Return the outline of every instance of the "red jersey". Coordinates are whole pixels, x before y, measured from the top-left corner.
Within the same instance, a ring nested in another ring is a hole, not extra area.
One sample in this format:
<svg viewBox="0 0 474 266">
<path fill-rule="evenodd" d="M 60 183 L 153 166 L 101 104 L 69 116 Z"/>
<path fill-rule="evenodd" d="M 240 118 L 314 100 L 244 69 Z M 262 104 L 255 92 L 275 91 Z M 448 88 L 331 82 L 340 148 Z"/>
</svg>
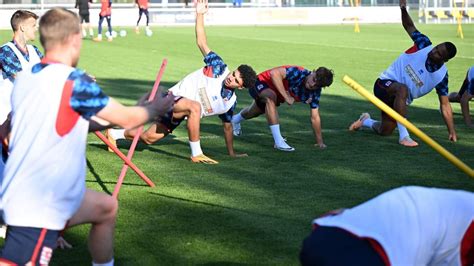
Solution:
<svg viewBox="0 0 474 266">
<path fill-rule="evenodd" d="M 148 0 L 136 0 L 137 5 L 138 3 L 139 8 L 144 9 L 148 9 Z"/>
<path fill-rule="evenodd" d="M 300 66 L 284 65 L 270 69 L 263 72 L 258 75 L 258 79 L 260 83 L 264 83 L 272 90 L 277 94 L 278 99 L 278 103 L 283 103 L 285 102 L 284 98 L 278 90 L 273 83 L 271 76 L 271 71 L 278 68 L 285 68 L 287 72 L 286 78 L 283 80 L 283 84 L 286 91 L 294 98 L 297 103 L 301 101 L 300 97 L 291 90 L 290 87 L 300 87 L 303 80 L 298 80 L 295 85 L 294 82 L 289 83 L 290 76 L 293 76 L 293 72 L 301 72 L 306 69 Z"/>
<path fill-rule="evenodd" d="M 101 7 L 100 16 L 110 16 L 111 14 L 111 1 L 109 0 L 101 0 Z"/>
</svg>

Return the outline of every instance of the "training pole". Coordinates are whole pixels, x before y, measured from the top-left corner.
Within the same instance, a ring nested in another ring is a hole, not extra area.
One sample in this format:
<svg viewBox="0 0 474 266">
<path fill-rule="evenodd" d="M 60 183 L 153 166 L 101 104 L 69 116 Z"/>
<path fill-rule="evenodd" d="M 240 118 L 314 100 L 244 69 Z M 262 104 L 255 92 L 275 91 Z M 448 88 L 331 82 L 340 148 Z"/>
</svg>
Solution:
<svg viewBox="0 0 474 266">
<path fill-rule="evenodd" d="M 394 119 L 399 122 L 439 153 L 461 170 L 474 179 L 474 170 L 472 169 L 436 142 L 427 135 L 420 130 L 405 118 L 399 114 L 394 110 L 372 94 L 370 93 L 353 79 L 346 75 L 343 77 L 343 81 L 349 86 L 371 102 L 384 112 Z"/>
<path fill-rule="evenodd" d="M 162 62 L 160 69 L 158 73 L 152 90 L 150 95 L 148 99 L 150 101 L 154 99 L 159 87 L 159 85 L 165 69 L 167 65 L 167 59 L 165 58 Z M 136 147 L 140 138 L 140 136 L 143 130 L 143 126 L 140 126 L 137 130 L 127 155 L 127 157 L 130 161 L 133 156 Z M 125 176 L 128 169 L 128 165 L 124 164 L 123 166 L 116 185 L 114 189 L 113 195 L 116 199 L 117 198 Z M 152 183 L 151 187 L 152 187 L 156 186 Z"/>
<path fill-rule="evenodd" d="M 118 156 L 137 173 L 137 175 L 143 179 L 149 186 L 153 187 L 155 186 L 154 184 L 140 169 L 130 160 L 116 147 L 112 144 L 110 142 L 100 131 L 96 131 L 95 133 L 97 137 L 103 141 L 106 145 L 112 149 L 117 156 Z"/>
</svg>

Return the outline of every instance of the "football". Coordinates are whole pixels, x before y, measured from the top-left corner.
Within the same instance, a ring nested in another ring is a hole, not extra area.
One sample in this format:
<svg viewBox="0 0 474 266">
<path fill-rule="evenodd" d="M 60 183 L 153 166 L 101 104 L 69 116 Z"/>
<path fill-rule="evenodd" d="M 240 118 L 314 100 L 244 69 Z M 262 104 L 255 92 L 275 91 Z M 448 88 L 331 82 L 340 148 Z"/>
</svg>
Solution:
<svg viewBox="0 0 474 266">
<path fill-rule="evenodd" d="M 127 33 L 126 30 L 120 30 L 119 34 L 121 38 L 122 37 L 126 37 Z"/>
<path fill-rule="evenodd" d="M 145 32 L 148 37 L 151 37 L 153 33 L 151 30 L 147 29 L 146 32 Z"/>
</svg>

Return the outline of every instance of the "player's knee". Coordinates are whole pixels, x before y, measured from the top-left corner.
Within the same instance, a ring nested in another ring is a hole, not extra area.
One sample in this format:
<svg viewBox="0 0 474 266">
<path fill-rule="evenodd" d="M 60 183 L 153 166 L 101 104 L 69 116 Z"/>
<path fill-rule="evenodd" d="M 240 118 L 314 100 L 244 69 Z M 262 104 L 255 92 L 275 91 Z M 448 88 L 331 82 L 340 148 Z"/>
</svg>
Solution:
<svg viewBox="0 0 474 266">
<path fill-rule="evenodd" d="M 201 113 L 201 106 L 200 104 L 196 102 L 191 102 L 193 103 L 189 105 L 189 110 L 190 114 L 200 115 Z"/>
<path fill-rule="evenodd" d="M 103 220 L 115 220 L 118 210 L 118 203 L 117 199 L 111 196 L 110 196 L 101 202 L 100 207 L 101 208 L 100 213 L 102 214 Z"/>
</svg>

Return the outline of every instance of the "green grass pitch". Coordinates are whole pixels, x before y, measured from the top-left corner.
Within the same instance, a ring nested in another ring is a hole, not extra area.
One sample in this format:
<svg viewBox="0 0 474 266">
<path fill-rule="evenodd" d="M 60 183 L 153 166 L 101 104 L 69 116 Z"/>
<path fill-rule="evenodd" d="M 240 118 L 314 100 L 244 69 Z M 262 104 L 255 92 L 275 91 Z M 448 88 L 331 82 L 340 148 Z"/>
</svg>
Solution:
<svg viewBox="0 0 474 266">
<path fill-rule="evenodd" d="M 264 117 L 242 123 L 243 136 L 235 139 L 235 151 L 248 153 L 250 157 L 234 159 L 227 156 L 220 119 L 216 117 L 203 118 L 201 129 L 201 142 L 204 152 L 221 163 L 217 165 L 198 165 L 190 163 L 186 129 L 183 124 L 169 137 L 154 145 L 138 145 L 133 161 L 158 185 L 150 189 L 130 169 L 119 196 L 120 207 L 115 236 L 115 265 L 236 265 L 240 264 L 297 265 L 301 241 L 311 231 L 310 223 L 313 218 L 335 208 L 351 207 L 392 188 L 407 185 L 431 186 L 474 191 L 474 181 L 424 143 L 411 150 L 397 144 L 397 133 L 389 137 L 379 137 L 368 131 L 349 133 L 346 127 L 363 112 L 367 111 L 379 118 L 379 111 L 341 81 L 342 75 L 348 74 L 371 92 L 376 77 L 413 43 L 399 24 L 383 25 L 361 25 L 361 33 L 354 33 L 352 25 L 255 27 L 206 27 L 209 47 L 222 56 L 231 69 L 242 63 L 253 65 L 257 73 L 278 65 L 295 64 L 312 69 L 322 65 L 334 69 L 336 76 L 333 85 L 323 91 L 320 110 L 326 150 L 316 149 L 309 119 L 310 109 L 306 104 L 279 107 L 282 133 L 297 150 L 291 154 L 273 150 L 273 141 Z M 79 67 L 94 75 L 105 92 L 126 104 L 134 104 L 140 95 L 151 89 L 162 58 L 169 60 L 161 85 L 168 88 L 192 71 L 202 66 L 202 56 L 196 46 L 193 27 L 155 27 L 153 36 L 137 35 L 129 28 L 127 37 L 99 43 L 84 40 Z M 439 111 L 437 96 L 434 91 L 409 106 L 408 119 L 470 167 L 474 167 L 474 130 L 463 125 L 459 104 L 452 104 L 459 141 L 455 144 L 448 141 L 447 131 Z M 436 44 L 443 41 L 452 41 L 458 46 L 458 56 L 448 63 L 451 92 L 458 90 L 469 67 L 474 64 L 474 24 L 463 25 L 465 39 L 456 38 L 456 25 L 421 25 L 417 27 Z M 88 167 L 86 182 L 89 188 L 111 193 L 123 163 L 118 157 L 108 152 L 98 138 L 90 134 L 87 153 Z M 91 265 L 86 243 L 89 226 L 79 226 L 67 231 L 64 237 L 75 246 L 72 250 L 55 252 L 52 265 Z M 238 93 L 238 111 L 252 101 L 245 90 Z M 0 37 L 3 43 L 10 38 L 10 31 L 0 31 Z M 128 150 L 130 142 L 122 141 L 118 145 L 124 153 Z"/>
</svg>

